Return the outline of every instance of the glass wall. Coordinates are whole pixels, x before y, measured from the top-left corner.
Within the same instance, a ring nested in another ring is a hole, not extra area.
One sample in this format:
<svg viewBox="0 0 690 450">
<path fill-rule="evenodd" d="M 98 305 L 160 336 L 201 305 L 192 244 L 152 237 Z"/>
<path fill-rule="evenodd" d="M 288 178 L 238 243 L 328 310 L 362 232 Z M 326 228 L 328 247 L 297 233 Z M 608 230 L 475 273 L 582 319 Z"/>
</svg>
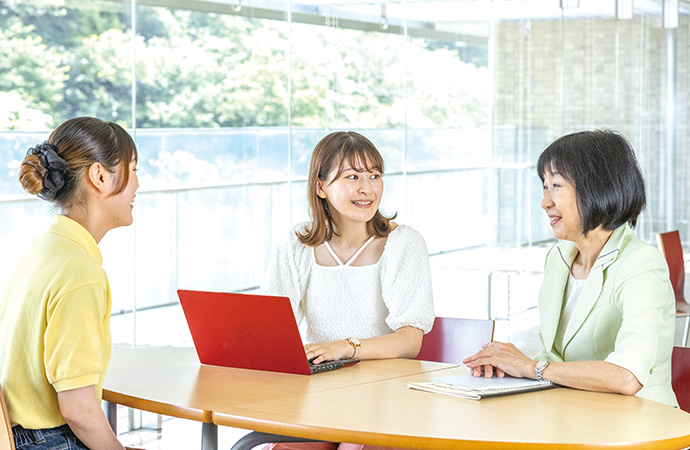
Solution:
<svg viewBox="0 0 690 450">
<path fill-rule="evenodd" d="M 533 168 L 538 155 L 551 140 L 575 130 L 609 127 L 627 134 L 637 151 L 649 185 L 649 203 L 637 233 L 651 243 L 654 233 L 675 225 L 684 237 L 690 233 L 686 182 L 688 169 L 688 94 L 690 38 L 687 1 L 681 3 L 678 29 L 665 29 L 657 2 L 634 1 L 631 19 L 617 14 L 616 0 L 499 0 L 354 2 L 346 1 L 214 1 L 0 0 L 0 189 L 1 291 L 26 245 L 49 223 L 51 212 L 43 203 L 23 193 L 16 178 L 25 150 L 47 138 L 49 130 L 70 117 L 89 115 L 120 123 L 135 137 L 140 154 L 140 190 L 136 198 L 134 226 L 111 231 L 100 244 L 113 290 L 113 341 L 123 345 L 172 344 L 188 342 L 188 333 L 176 297 L 177 288 L 247 292 L 259 286 L 270 252 L 295 224 L 308 219 L 305 182 L 311 149 L 329 131 L 353 128 L 369 137 L 384 155 L 386 191 L 381 209 L 422 232 L 431 253 L 437 315 L 508 318 L 533 310 L 550 229 L 539 206 L 542 188 Z M 668 54 L 668 42 L 675 42 L 675 54 Z"/>
</svg>

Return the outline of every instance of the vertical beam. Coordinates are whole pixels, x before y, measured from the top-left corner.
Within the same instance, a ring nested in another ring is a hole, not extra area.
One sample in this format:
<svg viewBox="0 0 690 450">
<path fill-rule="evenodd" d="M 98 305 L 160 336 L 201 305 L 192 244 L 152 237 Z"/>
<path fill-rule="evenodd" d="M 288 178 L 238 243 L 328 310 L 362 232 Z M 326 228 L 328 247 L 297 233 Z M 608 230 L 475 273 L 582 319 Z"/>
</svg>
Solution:
<svg viewBox="0 0 690 450">
<path fill-rule="evenodd" d="M 663 0 L 662 17 L 663 26 L 666 30 L 666 120 L 665 171 L 664 175 L 666 183 L 665 190 L 665 202 L 666 230 L 676 230 L 675 211 L 675 195 L 676 175 L 675 171 L 676 135 L 676 101 L 677 43 L 677 32 L 679 12 L 679 0 Z"/>
<path fill-rule="evenodd" d="M 679 17 L 679 0 L 663 0 L 662 11 L 662 21 L 664 29 L 675 29 L 678 27 Z"/>
<path fill-rule="evenodd" d="M 561 9 L 570 8 L 579 8 L 580 4 L 580 0 L 560 0 L 560 7 Z"/>
<path fill-rule="evenodd" d="M 676 152 L 676 82 L 677 62 L 676 58 L 677 38 L 677 30 L 674 28 L 667 28 L 666 33 L 667 66 L 666 71 L 666 123 L 665 174 L 666 186 L 665 190 L 666 218 L 666 230 L 676 230 L 675 211 L 675 193 L 676 177 L 675 166 L 676 160 L 675 156 Z"/>
<path fill-rule="evenodd" d="M 616 0 L 616 18 L 620 20 L 628 20 L 633 19 L 634 14 L 633 5 L 633 0 Z"/>
</svg>

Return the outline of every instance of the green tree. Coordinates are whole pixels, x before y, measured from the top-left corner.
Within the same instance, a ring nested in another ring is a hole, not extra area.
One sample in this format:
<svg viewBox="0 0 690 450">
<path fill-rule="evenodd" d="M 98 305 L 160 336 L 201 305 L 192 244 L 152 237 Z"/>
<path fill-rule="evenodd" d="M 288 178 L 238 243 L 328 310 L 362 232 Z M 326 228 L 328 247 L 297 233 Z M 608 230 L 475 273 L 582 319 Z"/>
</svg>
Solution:
<svg viewBox="0 0 690 450">
<path fill-rule="evenodd" d="M 62 61 L 62 55 L 53 48 L 44 44 L 42 38 L 33 33 L 34 27 L 21 25 L 18 21 L 12 19 L 11 23 L 5 22 L 5 27 L 0 30 L 0 40 L 4 45 L 0 46 L 0 92 L 4 101 L 0 101 L 4 106 L 0 112 L 0 128 L 10 130 L 44 129 L 52 126 L 57 119 L 57 108 L 63 97 L 63 90 L 68 68 Z"/>
</svg>

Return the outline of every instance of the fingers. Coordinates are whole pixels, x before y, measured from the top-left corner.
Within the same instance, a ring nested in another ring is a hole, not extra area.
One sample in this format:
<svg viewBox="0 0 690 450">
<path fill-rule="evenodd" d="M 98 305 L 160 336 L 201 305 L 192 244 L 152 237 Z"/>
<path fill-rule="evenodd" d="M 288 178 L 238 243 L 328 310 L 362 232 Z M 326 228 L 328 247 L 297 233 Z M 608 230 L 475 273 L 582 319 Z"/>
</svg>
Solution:
<svg viewBox="0 0 690 450">
<path fill-rule="evenodd" d="M 489 351 L 488 351 L 484 348 L 478 352 L 473 355 L 466 358 L 462 361 L 462 363 L 468 365 L 473 363 L 480 359 L 487 357 L 491 355 Z"/>
<path fill-rule="evenodd" d="M 349 357 L 348 352 L 351 352 L 352 346 L 344 340 L 338 341 L 323 343 L 310 343 L 303 346 L 308 360 L 313 360 L 312 363 L 315 364 L 330 360 L 338 360 L 344 358 Z"/>
<path fill-rule="evenodd" d="M 475 377 L 481 377 L 490 378 L 495 375 L 498 377 L 502 377 L 505 375 L 503 371 L 490 365 L 481 365 L 474 367 L 470 368 L 471 375 Z"/>
<path fill-rule="evenodd" d="M 311 361 L 313 364 L 317 364 L 328 359 L 324 356 L 326 352 L 326 348 L 319 344 L 308 344 L 304 346 L 305 352 L 307 359 Z"/>
<path fill-rule="evenodd" d="M 495 376 L 501 378 L 508 374 L 515 376 L 519 376 L 520 370 L 518 370 L 517 363 L 526 358 L 513 344 L 495 341 L 483 345 L 481 350 L 475 354 L 462 361 L 470 370 L 472 376 L 482 376 L 488 378 Z"/>
</svg>

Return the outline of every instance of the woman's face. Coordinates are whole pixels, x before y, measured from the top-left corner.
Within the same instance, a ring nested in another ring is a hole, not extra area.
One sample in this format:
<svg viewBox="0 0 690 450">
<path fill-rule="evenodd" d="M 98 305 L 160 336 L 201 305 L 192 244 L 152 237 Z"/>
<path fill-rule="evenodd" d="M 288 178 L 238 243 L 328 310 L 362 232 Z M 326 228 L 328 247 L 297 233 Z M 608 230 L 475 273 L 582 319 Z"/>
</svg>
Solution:
<svg viewBox="0 0 690 450">
<path fill-rule="evenodd" d="M 136 172 L 136 166 L 137 162 L 134 158 L 128 166 L 129 174 L 128 182 L 124 190 L 117 194 L 106 197 L 108 204 L 108 210 L 110 213 L 112 221 L 112 228 L 131 225 L 133 221 L 133 217 L 132 212 L 134 199 L 139 186 L 138 179 Z M 115 191 L 117 182 L 122 174 L 118 173 L 116 177 L 112 177 L 112 190 Z M 118 168 L 119 173 L 123 168 Z"/>
<path fill-rule="evenodd" d="M 383 190 L 383 181 L 381 173 L 377 170 L 364 168 L 358 171 L 352 163 L 346 161 L 343 171 L 336 177 L 337 169 L 331 172 L 325 182 L 318 180 L 317 195 L 328 202 L 331 216 L 335 223 L 342 225 L 344 221 L 367 222 L 373 218 L 379 207 Z"/>
<path fill-rule="evenodd" d="M 557 172 L 553 173 L 546 171 L 544 175 L 543 190 L 543 197 L 541 202 L 541 206 L 547 214 L 552 228 L 554 237 L 571 241 L 577 241 L 583 237 L 583 231 L 578 210 L 575 191 L 575 187 Z"/>
</svg>

